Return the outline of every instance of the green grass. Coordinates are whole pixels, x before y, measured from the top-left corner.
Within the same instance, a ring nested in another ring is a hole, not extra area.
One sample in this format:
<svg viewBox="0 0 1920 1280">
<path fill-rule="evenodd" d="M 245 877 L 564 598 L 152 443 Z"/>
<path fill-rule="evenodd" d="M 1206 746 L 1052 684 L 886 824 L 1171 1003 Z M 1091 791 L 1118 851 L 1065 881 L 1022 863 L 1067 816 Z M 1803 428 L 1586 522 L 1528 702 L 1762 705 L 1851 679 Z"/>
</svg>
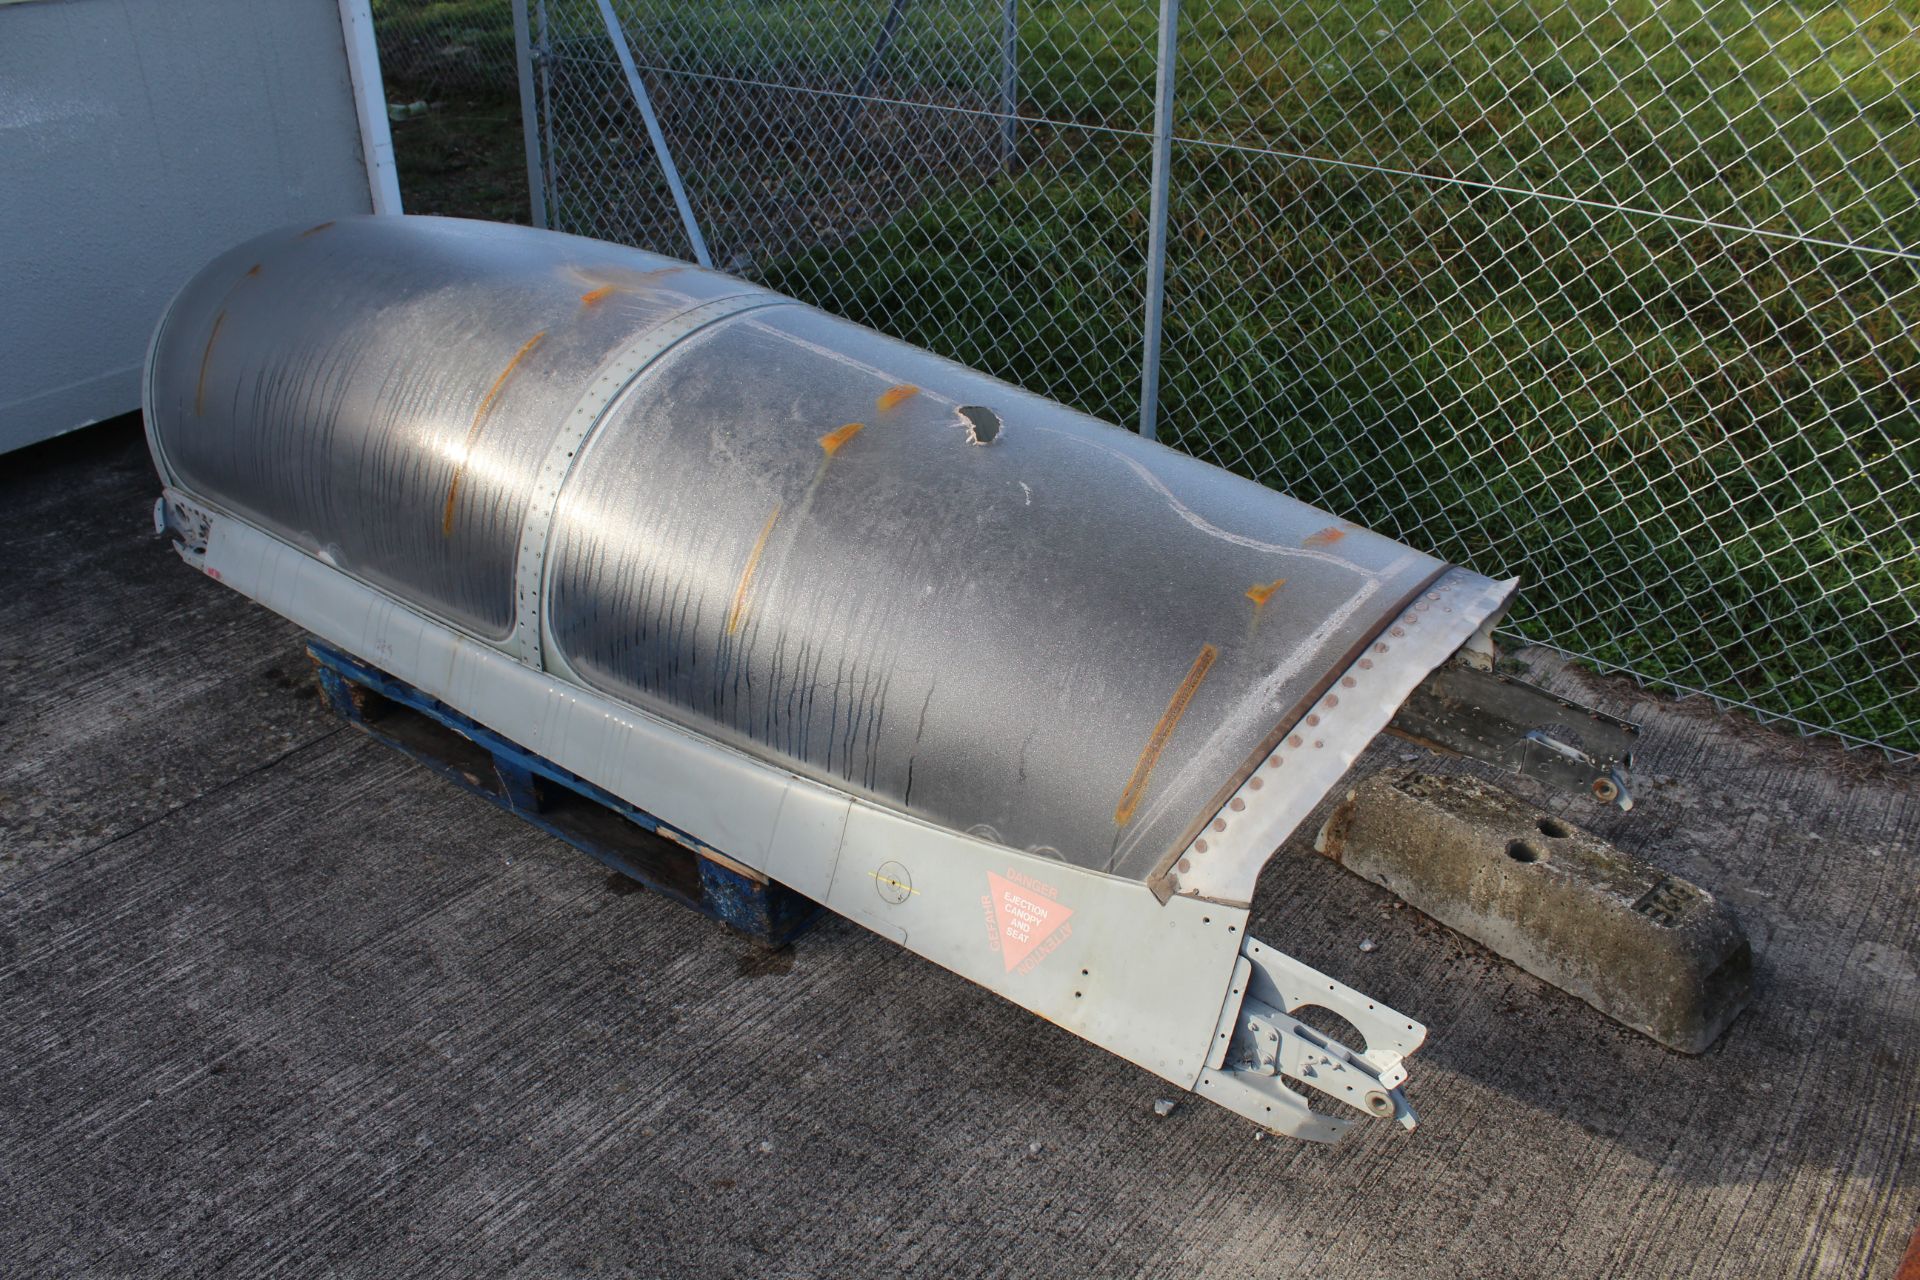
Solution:
<svg viewBox="0 0 1920 1280">
<path fill-rule="evenodd" d="M 1912 752 L 1920 746 L 1920 561 L 1914 550 L 1920 447 L 1920 268 L 1906 257 L 1803 242 L 1794 236 L 1883 248 L 1920 245 L 1919 3 L 1838 5 L 1805 20 L 1784 6 L 1585 0 L 1520 4 L 1241 2 L 1186 6 L 1177 133 L 1243 149 L 1188 146 L 1177 151 L 1160 423 L 1166 441 L 1486 572 L 1527 578 L 1515 629 L 1634 673 Z M 1155 21 L 1151 5 L 1023 4 L 1021 111 L 1090 128 L 1026 126 L 1015 174 L 958 173 L 878 229 L 756 266 L 773 286 L 1123 424 L 1137 416 L 1147 174 Z M 678 69 L 764 80 L 853 84 L 881 7 L 815 0 L 687 7 L 649 6 L 643 56 Z M 991 103 L 992 6 L 941 0 L 915 6 L 888 61 L 887 92 Z M 810 160 L 740 137 L 737 165 L 798 201 L 819 178 Z"/>
<path fill-rule="evenodd" d="M 519 103 L 498 97 L 461 97 L 436 100 L 433 111 L 391 124 L 404 207 L 407 213 L 452 215 L 526 224 L 529 220 L 529 202 Z"/>
<path fill-rule="evenodd" d="M 421 97 L 512 98 L 516 75 L 511 10 L 507 0 L 371 0 L 382 71 L 390 100 L 407 101 Z"/>
</svg>

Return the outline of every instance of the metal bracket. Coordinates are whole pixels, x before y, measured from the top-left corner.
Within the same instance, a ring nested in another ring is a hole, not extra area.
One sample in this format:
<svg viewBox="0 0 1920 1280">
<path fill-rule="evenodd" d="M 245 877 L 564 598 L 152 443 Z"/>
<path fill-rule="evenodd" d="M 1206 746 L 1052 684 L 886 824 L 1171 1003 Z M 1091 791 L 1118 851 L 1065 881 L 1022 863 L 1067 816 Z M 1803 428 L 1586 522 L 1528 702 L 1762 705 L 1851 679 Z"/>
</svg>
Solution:
<svg viewBox="0 0 1920 1280">
<path fill-rule="evenodd" d="M 1416 688 L 1388 726 L 1389 731 L 1429 747 L 1503 766 L 1552 786 L 1588 791 L 1600 800 L 1630 811 L 1633 801 L 1627 782 L 1638 726 L 1583 706 L 1511 677 L 1451 663 L 1433 672 Z"/>
<path fill-rule="evenodd" d="M 1208 1058 L 1196 1086 L 1203 1095 L 1277 1133 L 1312 1141 L 1334 1142 L 1354 1122 L 1350 1117 L 1314 1111 L 1305 1096 L 1282 1083 L 1283 1076 L 1366 1114 L 1395 1120 L 1410 1131 L 1418 1121 L 1399 1088 L 1407 1077 L 1403 1059 L 1425 1041 L 1426 1027 L 1254 939 L 1244 942 Z M 1364 1039 L 1357 1051 L 1291 1015 L 1310 1007 L 1323 1008 L 1349 1021 Z"/>
<path fill-rule="evenodd" d="M 156 500 L 153 513 L 155 535 L 173 539 L 178 553 L 189 564 L 199 567 L 206 554 L 210 537 L 211 515 L 169 490 Z"/>
</svg>

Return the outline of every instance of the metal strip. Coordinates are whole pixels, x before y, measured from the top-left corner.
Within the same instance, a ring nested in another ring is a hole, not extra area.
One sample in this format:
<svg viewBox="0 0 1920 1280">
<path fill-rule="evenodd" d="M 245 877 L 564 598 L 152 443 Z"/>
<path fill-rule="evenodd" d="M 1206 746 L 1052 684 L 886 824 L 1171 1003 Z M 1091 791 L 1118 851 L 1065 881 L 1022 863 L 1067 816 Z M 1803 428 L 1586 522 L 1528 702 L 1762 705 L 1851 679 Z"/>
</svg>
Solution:
<svg viewBox="0 0 1920 1280">
<path fill-rule="evenodd" d="M 1265 863 L 1387 723 L 1416 685 L 1472 636 L 1483 620 L 1506 604 L 1518 582 L 1493 583 L 1465 569 L 1451 569 L 1435 580 L 1395 617 L 1307 710 L 1273 752 L 1252 771 L 1156 883 L 1156 891 L 1245 904 Z M 1411 632 L 1419 642 L 1403 644 Z"/>
<path fill-rule="evenodd" d="M 1159 28 L 1150 220 L 1145 309 L 1141 399 L 1138 433 L 1148 439 L 1157 439 L 1157 404 L 1159 384 L 1173 119 L 1179 0 L 1161 0 Z"/>
<path fill-rule="evenodd" d="M 703 267 L 712 268 L 713 263 L 684 189 L 681 178 L 638 71 L 622 25 L 608 0 L 597 0 L 598 7 L 640 113 L 693 250 L 695 260 Z"/>
<path fill-rule="evenodd" d="M 680 313 L 642 332 L 607 360 L 561 425 L 537 474 L 516 565 L 516 623 L 511 647 L 516 656 L 527 665 L 543 669 L 546 645 L 542 605 L 547 545 L 561 492 L 573 463 L 612 405 L 651 363 L 691 334 L 710 325 L 755 310 L 796 303 L 780 296 L 757 290 L 717 298 Z"/>
<path fill-rule="evenodd" d="M 1205 1064 L 1208 1069 L 1217 1071 L 1224 1068 L 1226 1056 L 1238 1024 L 1239 1014 L 1251 979 L 1252 965 L 1245 955 L 1244 951 L 1236 963 L 1216 1027 L 1215 1037 L 1209 1048 Z"/>
</svg>

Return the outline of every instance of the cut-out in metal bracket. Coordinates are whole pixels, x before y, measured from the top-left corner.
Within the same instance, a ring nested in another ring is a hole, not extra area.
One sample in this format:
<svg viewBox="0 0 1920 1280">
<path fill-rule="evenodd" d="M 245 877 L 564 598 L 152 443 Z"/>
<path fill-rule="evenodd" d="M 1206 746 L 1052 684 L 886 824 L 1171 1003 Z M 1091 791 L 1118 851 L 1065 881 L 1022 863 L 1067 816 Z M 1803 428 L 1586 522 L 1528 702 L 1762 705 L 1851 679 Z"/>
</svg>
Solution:
<svg viewBox="0 0 1920 1280">
<path fill-rule="evenodd" d="M 1425 1040 L 1426 1027 L 1254 939 L 1246 940 L 1236 965 L 1210 1053 L 1196 1086 L 1203 1095 L 1277 1133 L 1311 1141 L 1334 1142 L 1354 1121 L 1347 1116 L 1314 1111 L 1305 1096 L 1281 1082 L 1283 1076 L 1370 1116 L 1394 1119 L 1410 1131 L 1418 1121 L 1399 1088 L 1408 1077 L 1403 1060 Z M 1357 1051 L 1291 1015 L 1308 1008 L 1322 1008 L 1350 1022 L 1364 1040 Z"/>
</svg>

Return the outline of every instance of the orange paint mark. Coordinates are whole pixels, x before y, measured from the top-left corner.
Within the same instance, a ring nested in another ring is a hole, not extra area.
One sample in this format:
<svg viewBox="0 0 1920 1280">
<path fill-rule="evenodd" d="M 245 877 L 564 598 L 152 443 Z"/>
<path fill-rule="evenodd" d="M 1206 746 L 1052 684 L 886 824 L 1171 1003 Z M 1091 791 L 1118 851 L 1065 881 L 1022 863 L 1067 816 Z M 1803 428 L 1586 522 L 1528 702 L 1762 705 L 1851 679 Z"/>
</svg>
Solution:
<svg viewBox="0 0 1920 1280">
<path fill-rule="evenodd" d="M 262 264 L 256 263 L 245 273 L 247 277 L 256 277 L 260 275 L 262 271 Z"/>
<path fill-rule="evenodd" d="M 443 512 L 443 535 L 452 536 L 455 506 L 458 490 L 464 475 L 467 458 L 476 443 L 482 424 L 500 392 L 514 371 L 545 337 L 547 330 L 534 334 L 514 355 L 492 384 L 477 409 L 457 467 L 449 486 Z"/>
<path fill-rule="evenodd" d="M 595 289 L 581 296 L 580 301 L 586 306 L 594 306 L 617 291 L 614 286 L 607 285 Z"/>
<path fill-rule="evenodd" d="M 200 417 L 203 412 L 205 383 L 212 353 L 227 312 L 223 309 L 217 314 L 210 331 L 204 350 L 196 386 L 195 415 Z"/>
<path fill-rule="evenodd" d="M 1254 604 L 1258 608 L 1264 605 L 1273 594 L 1287 581 L 1284 577 L 1267 584 L 1257 584 L 1247 589 L 1245 594 Z"/>
<path fill-rule="evenodd" d="M 726 623 L 727 635 L 734 635 L 743 620 L 747 596 L 758 565 L 781 510 L 780 504 L 776 504 L 766 521 L 753 547 L 736 588 Z"/>
<path fill-rule="evenodd" d="M 883 392 L 876 400 L 876 409 L 883 412 L 893 409 L 919 393 L 919 388 L 910 384 L 898 384 Z"/>
<path fill-rule="evenodd" d="M 1197 690 L 1217 658 L 1217 648 L 1210 643 L 1204 643 L 1187 674 L 1176 690 L 1141 753 L 1115 812 L 1116 825 L 1124 825 L 1131 819 L 1144 795 L 1152 770 L 1168 744 L 1177 725 L 1186 712 Z"/>
<path fill-rule="evenodd" d="M 334 220 L 329 220 L 309 228 L 301 233 L 299 238 L 304 238 L 309 237 L 324 231 L 335 225 Z"/>
<path fill-rule="evenodd" d="M 820 437 L 819 442 L 828 458 L 832 457 L 849 441 L 864 429 L 864 424 L 855 422 L 847 424 Z"/>
<path fill-rule="evenodd" d="M 1313 547 L 1330 545 L 1337 542 L 1346 536 L 1347 531 L 1334 525 L 1320 530 L 1310 535 L 1304 540 L 1303 545 Z"/>
</svg>

